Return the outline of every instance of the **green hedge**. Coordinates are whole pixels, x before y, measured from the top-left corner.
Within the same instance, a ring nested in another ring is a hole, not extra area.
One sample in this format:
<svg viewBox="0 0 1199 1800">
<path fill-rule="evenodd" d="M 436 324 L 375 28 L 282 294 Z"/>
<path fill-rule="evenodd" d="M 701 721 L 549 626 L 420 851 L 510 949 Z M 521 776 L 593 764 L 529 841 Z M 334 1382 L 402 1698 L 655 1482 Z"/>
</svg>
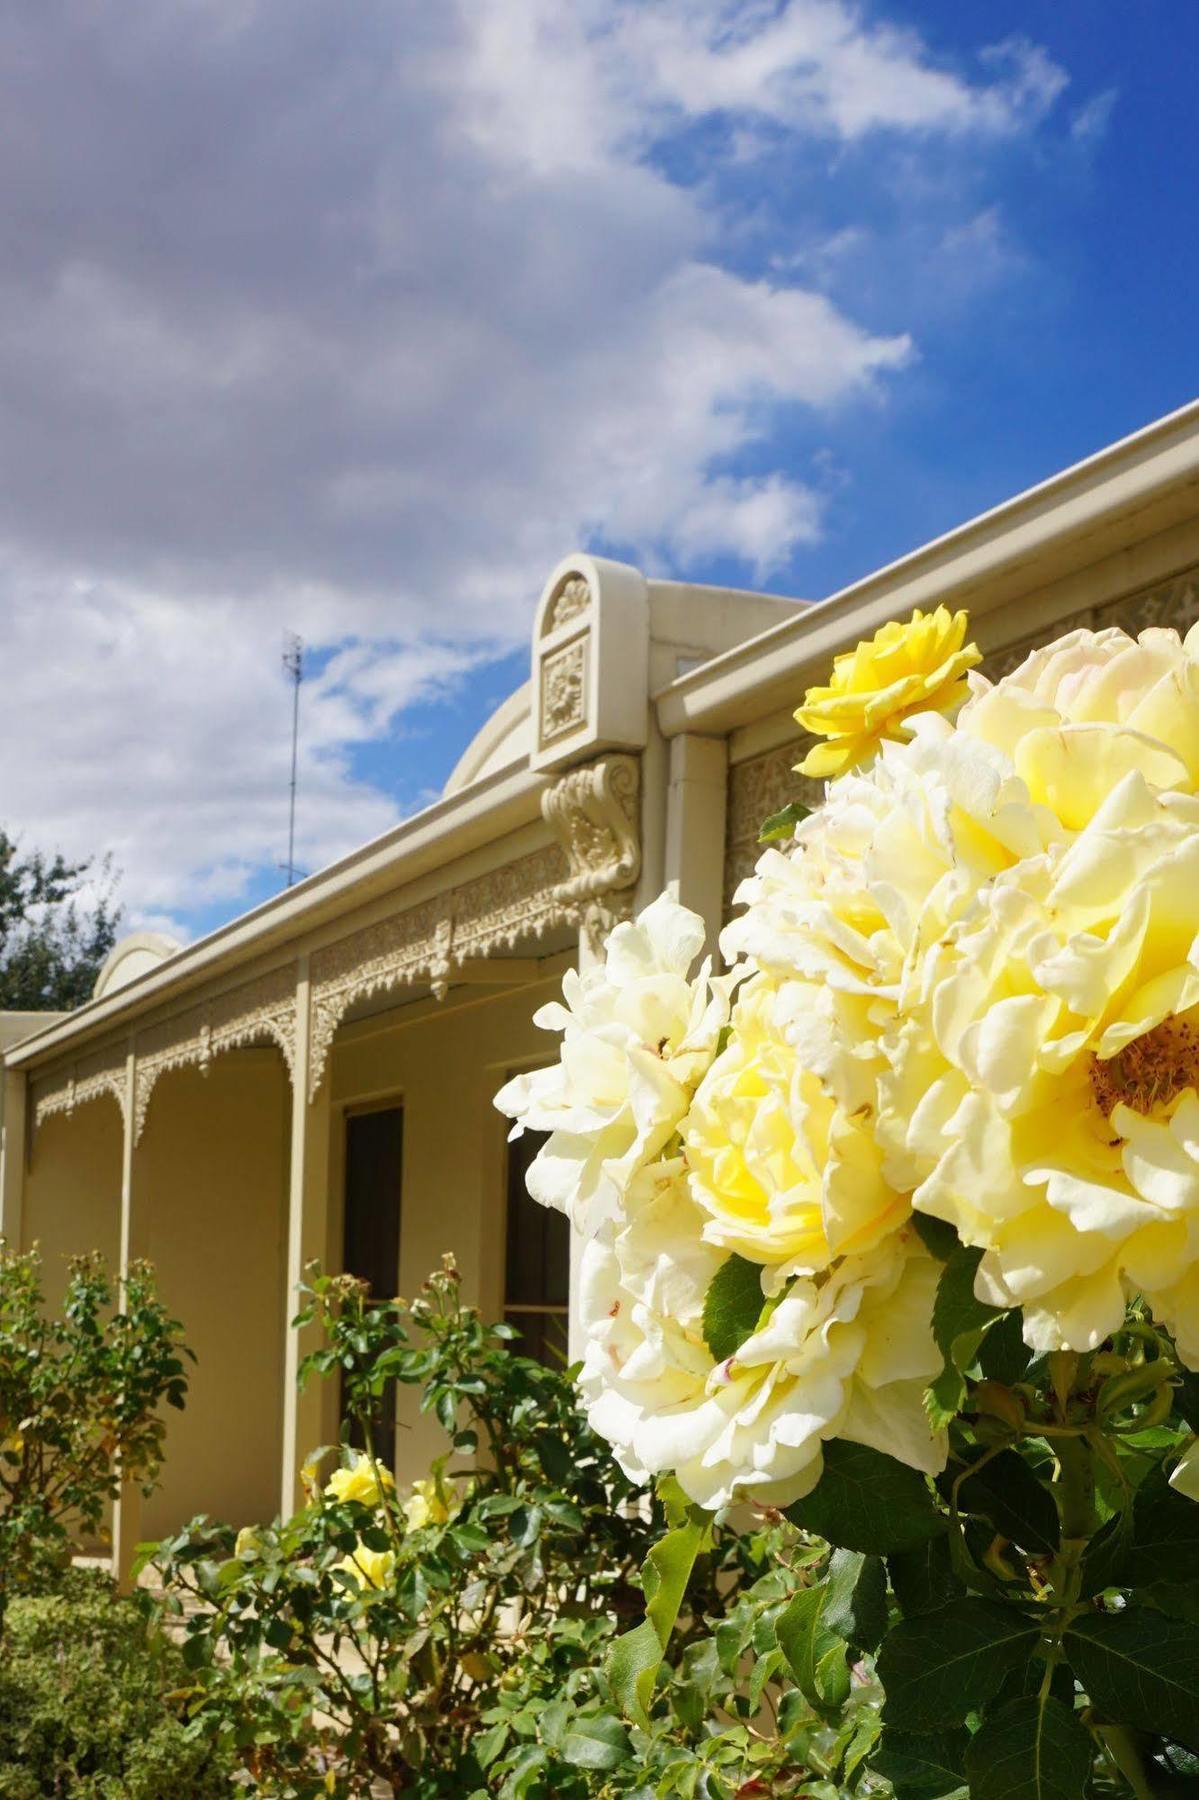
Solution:
<svg viewBox="0 0 1199 1800">
<path fill-rule="evenodd" d="M 210 1740 L 188 1731 L 179 1717 L 188 1679 L 178 1648 L 154 1625 L 141 1601 L 118 1597 L 105 1577 L 72 1573 L 54 1594 L 14 1598 L 9 1604 L 0 1649 L 0 1795 L 5 1800 L 43 1800 L 52 1795 L 75 1800 L 216 1800 L 232 1793 L 229 1767 L 216 1761 Z"/>
</svg>

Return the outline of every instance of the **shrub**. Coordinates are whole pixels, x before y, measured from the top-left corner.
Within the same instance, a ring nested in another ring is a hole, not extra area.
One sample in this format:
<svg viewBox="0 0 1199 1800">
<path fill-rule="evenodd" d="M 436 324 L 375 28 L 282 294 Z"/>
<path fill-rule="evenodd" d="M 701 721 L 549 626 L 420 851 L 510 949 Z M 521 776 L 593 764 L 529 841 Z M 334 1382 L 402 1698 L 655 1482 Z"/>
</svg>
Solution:
<svg viewBox="0 0 1199 1800">
<path fill-rule="evenodd" d="M 310 1500 L 292 1519 L 241 1534 L 202 1519 L 159 1547 L 153 1561 L 183 1626 L 197 1726 L 236 1752 L 258 1792 L 290 1796 L 367 1794 L 378 1780 L 421 1797 L 499 1794 L 521 1800 L 637 1791 L 652 1766 L 677 1794 L 721 1795 L 760 1773 L 787 1771 L 781 1796 L 812 1770 L 806 1753 L 814 1732 L 831 1746 L 840 1727 L 822 1698 L 816 1711 L 798 1693 L 773 1636 L 774 1620 L 825 1554 L 775 1514 L 744 1535 L 708 1533 L 689 1566 L 692 1584 L 660 1698 L 643 1728 L 625 1729 L 604 1663 L 614 1640 L 643 1610 L 638 1569 L 672 1509 L 632 1485 L 582 1418 L 570 1378 L 511 1352 L 508 1327 L 487 1325 L 461 1301 L 455 1270 L 447 1265 L 413 1305 L 371 1302 L 351 1278 L 314 1278 L 302 1321 L 322 1327 L 325 1341 L 306 1363 L 308 1378 L 341 1375 L 349 1425 L 365 1448 L 348 1450 L 322 1487 L 311 1464 Z M 416 1384 L 451 1441 L 426 1480 L 402 1497 L 373 1455 L 370 1422 L 389 1381 Z"/>
<path fill-rule="evenodd" d="M 187 1726 L 180 1711 L 188 1680 L 180 1651 L 155 1624 L 144 1601 L 118 1597 L 106 1578 L 72 1571 L 56 1593 L 13 1597 L 6 1616 L 0 1671 L 0 1797 L 4 1800 L 44 1800 L 44 1796 L 69 1795 L 72 1800 L 216 1800 L 231 1793 L 231 1770 L 210 1740 Z"/>
<path fill-rule="evenodd" d="M 0 1620 L 9 1590 L 35 1587 L 69 1560 L 73 1537 L 100 1531 L 105 1504 L 116 1497 L 121 1476 L 151 1490 L 157 1477 L 165 1431 L 159 1405 L 183 1406 L 187 1387 L 180 1327 L 158 1299 L 151 1269 L 141 1262 L 130 1266 L 119 1305 L 102 1258 L 93 1254 L 73 1260 L 60 1315 L 46 1313 L 38 1252 L 16 1253 L 0 1244 Z"/>
</svg>

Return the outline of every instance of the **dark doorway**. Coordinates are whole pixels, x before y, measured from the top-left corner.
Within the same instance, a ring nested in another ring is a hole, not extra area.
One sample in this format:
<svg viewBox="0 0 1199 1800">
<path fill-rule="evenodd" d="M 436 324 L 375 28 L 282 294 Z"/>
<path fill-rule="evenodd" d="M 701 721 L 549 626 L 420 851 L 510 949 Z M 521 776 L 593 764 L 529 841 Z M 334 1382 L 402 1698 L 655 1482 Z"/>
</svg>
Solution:
<svg viewBox="0 0 1199 1800">
<path fill-rule="evenodd" d="M 372 1297 L 385 1300 L 395 1297 L 398 1285 L 402 1182 L 403 1108 L 395 1105 L 346 1116 L 345 1195 L 343 1235 L 343 1270 L 368 1283 Z M 393 1468 L 395 1459 L 395 1387 L 392 1383 L 380 1400 L 378 1413 L 373 1423 L 374 1448 L 380 1461 Z"/>
<path fill-rule="evenodd" d="M 506 1233 L 505 1320 L 522 1334 L 512 1345 L 518 1352 L 562 1369 L 568 1362 L 567 1337 L 569 1295 L 570 1227 L 565 1215 L 534 1202 L 525 1189 L 528 1167 L 546 1140 L 546 1134 L 528 1130 L 507 1145 L 507 1222 Z"/>
</svg>

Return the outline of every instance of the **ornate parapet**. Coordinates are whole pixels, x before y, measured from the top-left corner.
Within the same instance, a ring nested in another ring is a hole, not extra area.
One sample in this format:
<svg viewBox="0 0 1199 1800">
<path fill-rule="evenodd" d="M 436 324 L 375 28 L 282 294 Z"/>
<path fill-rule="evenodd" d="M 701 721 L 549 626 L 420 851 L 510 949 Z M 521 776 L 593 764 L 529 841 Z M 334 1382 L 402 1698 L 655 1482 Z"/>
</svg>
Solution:
<svg viewBox="0 0 1199 1800">
<path fill-rule="evenodd" d="M 32 1102 L 32 1124 L 34 1132 L 47 1119 L 57 1114 L 71 1114 L 81 1105 L 107 1095 L 115 1099 L 124 1120 L 126 1100 L 126 1045 L 120 1042 L 52 1071 L 34 1084 Z"/>
<path fill-rule="evenodd" d="M 611 755 L 570 771 L 548 788 L 542 796 L 542 812 L 561 846 L 570 870 L 555 891 L 561 910 L 585 931 L 591 948 L 597 952 L 612 925 L 631 914 L 634 891 L 641 865 L 640 824 L 640 758 L 630 755 Z"/>
<path fill-rule="evenodd" d="M 312 953 L 310 965 L 311 999 L 310 1100 L 320 1088 L 337 1028 L 352 1006 L 375 995 L 426 982 L 443 998 L 455 971 L 463 962 L 513 948 L 568 921 L 558 893 L 568 865 L 557 845 L 549 845 L 356 931 Z"/>
<path fill-rule="evenodd" d="M 279 1047 L 294 1085 L 295 1074 L 296 1002 L 296 967 L 290 963 L 169 1018 L 137 1034 L 133 1131 L 135 1144 L 143 1133 L 153 1091 L 162 1074 L 191 1065 L 205 1071 L 213 1058 L 225 1051 L 271 1041 Z"/>
<path fill-rule="evenodd" d="M 646 583 L 638 571 L 626 565 L 577 553 L 559 565 L 550 578 L 538 606 L 532 649 L 533 744 L 530 761 L 534 770 L 560 770 L 604 749 L 636 750 L 647 741 L 649 616 Z"/>
</svg>

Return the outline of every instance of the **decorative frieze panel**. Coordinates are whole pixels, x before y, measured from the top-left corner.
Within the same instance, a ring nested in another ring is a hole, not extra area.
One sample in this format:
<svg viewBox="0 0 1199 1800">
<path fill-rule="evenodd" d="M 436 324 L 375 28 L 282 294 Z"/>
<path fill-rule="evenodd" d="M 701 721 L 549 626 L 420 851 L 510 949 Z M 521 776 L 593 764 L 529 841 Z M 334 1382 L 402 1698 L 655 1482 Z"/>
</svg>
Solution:
<svg viewBox="0 0 1199 1800">
<path fill-rule="evenodd" d="M 585 636 L 547 655 L 541 663 L 540 736 L 542 744 L 548 744 L 586 724 L 587 710 L 586 695 L 588 642 Z"/>
<path fill-rule="evenodd" d="M 589 582 L 583 574 L 568 574 L 555 584 L 546 605 L 542 623 L 542 634 L 548 635 L 579 618 L 589 610 L 591 605 L 591 591 Z"/>
<path fill-rule="evenodd" d="M 52 1072 L 33 1086 L 33 1130 L 37 1130 L 46 1119 L 60 1113 L 69 1114 L 85 1103 L 109 1094 L 116 1102 L 124 1118 L 126 1098 L 126 1049 L 123 1043 L 108 1047 Z"/>
<path fill-rule="evenodd" d="M 727 919 L 737 887 L 745 876 L 751 873 L 761 853 L 759 834 L 764 820 L 794 801 L 814 807 L 823 799 L 824 783 L 796 774 L 796 765 L 803 759 L 814 740 L 799 736 L 767 754 L 730 767 L 726 819 L 724 910 Z"/>
<path fill-rule="evenodd" d="M 542 813 L 557 837 L 570 869 L 554 892 L 564 913 L 581 924 L 592 950 L 597 952 L 612 925 L 631 914 L 633 895 L 641 864 L 640 829 L 640 758 L 630 755 L 612 755 L 570 771 L 547 789 L 542 798 Z"/>
<path fill-rule="evenodd" d="M 293 1085 L 295 1080 L 296 978 L 294 965 L 289 964 L 184 1011 L 137 1034 L 134 1093 L 134 1142 L 140 1141 L 154 1088 L 164 1073 L 191 1065 L 206 1070 L 213 1057 L 229 1050 L 273 1041 L 282 1053 Z"/>
<path fill-rule="evenodd" d="M 545 791 L 542 808 L 557 841 L 355 932 L 313 953 L 311 960 L 311 1045 L 309 1098 L 320 1089 L 337 1029 L 352 1007 L 375 996 L 426 982 L 442 998 L 461 963 L 506 951 L 563 927 L 584 928 L 593 942 L 629 911 L 640 866 L 639 810 L 640 762 L 634 755 L 613 755 L 569 772 Z"/>
<path fill-rule="evenodd" d="M 1156 626 L 1172 627 L 1184 635 L 1199 618 L 1199 568 L 1191 568 L 1168 580 L 1097 608 L 1095 612 L 1096 628 L 1117 625 L 1132 635 Z"/>
<path fill-rule="evenodd" d="M 520 941 L 537 938 L 569 920 L 557 892 L 568 871 L 565 856 L 552 844 L 359 930 L 311 955 L 311 1022 L 310 1099 L 320 1089 L 336 1029 L 352 1006 L 376 995 L 427 981 L 439 998 L 444 996 L 457 964 L 513 947 Z"/>
<path fill-rule="evenodd" d="M 1132 636 L 1154 627 L 1174 628 L 1183 636 L 1199 618 L 1199 568 L 1190 568 L 1166 580 L 1095 607 L 1080 609 L 986 656 L 981 671 L 995 681 L 1015 670 L 1029 653 L 1051 640 L 1077 629 L 1099 630 L 1118 626 Z"/>
</svg>

